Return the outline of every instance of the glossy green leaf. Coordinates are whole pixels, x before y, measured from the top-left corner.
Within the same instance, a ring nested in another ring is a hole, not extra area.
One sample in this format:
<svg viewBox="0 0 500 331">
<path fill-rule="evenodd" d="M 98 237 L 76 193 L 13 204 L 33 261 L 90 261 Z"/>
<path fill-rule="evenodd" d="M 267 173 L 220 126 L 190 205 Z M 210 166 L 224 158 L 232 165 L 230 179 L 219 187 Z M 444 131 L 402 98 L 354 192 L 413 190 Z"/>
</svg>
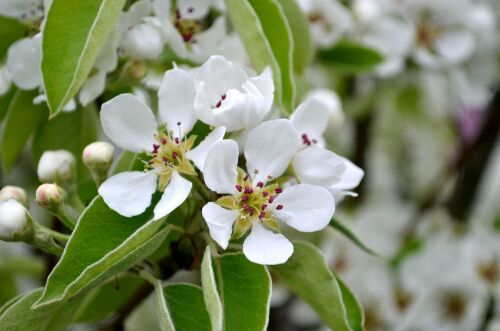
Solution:
<svg viewBox="0 0 500 331">
<path fill-rule="evenodd" d="M 7 303 L 18 294 L 17 289 L 16 281 L 14 273 L 13 273 L 8 270 L 0 270 L 0 305 Z"/>
<path fill-rule="evenodd" d="M 104 319 L 109 318 L 122 307 L 126 300 L 131 297 L 134 292 L 144 283 L 143 279 L 130 273 L 125 273 L 127 274 L 112 278 L 107 282 L 91 291 L 86 297 L 79 308 L 75 321 L 79 323 L 86 322 L 97 322 Z"/>
<path fill-rule="evenodd" d="M 360 304 L 352 292 L 344 282 L 338 275 L 335 275 L 341 291 L 343 302 L 345 306 L 347 313 L 347 319 L 353 331 L 364 331 L 364 313 Z"/>
<path fill-rule="evenodd" d="M 126 171 L 130 171 L 136 161 L 138 155 L 135 153 L 127 151 L 123 151 L 115 162 L 111 171 L 112 176 L 113 175 Z"/>
<path fill-rule="evenodd" d="M 208 331 L 212 330 L 209 316 L 204 302 L 202 289 L 198 286 L 187 284 L 172 284 L 164 287 L 161 293 L 157 293 L 160 300 L 163 295 L 163 302 L 160 308 L 164 317 L 162 321 L 166 318 L 166 324 L 162 326 L 162 330 L 169 331 Z"/>
<path fill-rule="evenodd" d="M 206 247 L 201 267 L 201 281 L 203 290 L 203 294 L 207 309 L 210 316 L 211 323 L 213 331 L 223 331 L 223 310 L 221 300 L 217 288 L 217 284 L 214 272 L 212 266 L 212 253 L 210 247 Z"/>
<path fill-rule="evenodd" d="M 36 304 L 40 306 L 67 299 L 85 289 L 98 285 L 112 276 L 133 266 L 154 252 L 169 233 L 169 227 L 164 228 L 164 221 L 149 221 L 153 215 L 151 206 L 144 214 L 130 218 L 121 216 L 106 205 L 102 198 L 98 196 L 94 199 L 81 216 L 73 233 L 59 262 L 49 276 L 43 295 Z"/>
<path fill-rule="evenodd" d="M 247 260 L 243 253 L 231 253 L 220 256 L 214 257 L 213 264 L 217 281 L 224 312 L 224 330 L 228 331 L 249 330 L 255 331 L 266 330 L 268 326 L 271 291 L 272 284 L 270 276 L 266 268 L 262 265 L 255 264 Z"/>
<path fill-rule="evenodd" d="M 24 37 L 27 28 L 16 20 L 11 18 L 0 16 L 0 61 L 6 56 L 9 46 L 15 41 Z"/>
<path fill-rule="evenodd" d="M 267 66 L 272 67 L 275 89 L 275 100 L 285 112 L 291 113 L 294 109 L 295 87 L 293 72 L 293 41 L 292 34 L 285 15 L 279 3 L 275 0 L 243 0 L 239 1 L 225 0 L 226 6 L 230 18 L 235 28 L 239 34 L 242 40 L 246 50 L 255 68 L 260 72 Z"/>
<path fill-rule="evenodd" d="M 42 52 L 42 69 L 44 84 L 52 116 L 56 115 L 75 95 L 87 77 L 102 46 L 119 18 L 125 0 L 103 0 L 81 1 L 53 0 L 48 13 L 43 33 Z"/>
<path fill-rule="evenodd" d="M 0 122 L 2 122 L 5 117 L 6 114 L 10 103 L 15 94 L 16 94 L 17 90 L 14 86 L 11 86 L 8 92 L 0 96 Z"/>
<path fill-rule="evenodd" d="M 333 219 L 330 223 L 329 225 L 341 233 L 345 236 L 361 249 L 367 253 L 378 257 L 379 255 L 374 251 L 363 243 L 361 239 L 355 234 L 345 225 L 341 222 L 335 219 Z"/>
<path fill-rule="evenodd" d="M 0 317 L 0 331 L 24 331 L 28 330 L 45 331 L 66 331 L 73 320 L 76 309 L 81 302 L 80 298 L 67 302 L 55 304 L 34 310 L 30 309 L 34 303 L 41 295 L 43 289 L 37 289 L 21 297 L 12 304 L 4 311 Z"/>
<path fill-rule="evenodd" d="M 299 6 L 297 0 L 278 0 L 282 7 L 292 32 L 293 42 L 294 47 L 293 50 L 293 58 L 294 70 L 299 74 L 303 72 L 313 60 L 315 51 L 308 20 L 304 13 Z"/>
<path fill-rule="evenodd" d="M 47 110 L 45 106 L 41 105 L 34 105 L 33 100 L 37 95 L 37 91 L 24 91 L 18 90 L 10 102 L 5 119 L 5 125 L 2 132 L 1 142 L 2 168 L 4 172 L 8 172 L 23 149 L 29 137 L 36 129 L 47 114 Z"/>
<path fill-rule="evenodd" d="M 366 46 L 349 42 L 341 42 L 330 49 L 319 52 L 319 58 L 336 69 L 355 73 L 358 72 L 369 71 L 373 69 L 384 60 L 383 56 L 373 49 Z"/>
<path fill-rule="evenodd" d="M 343 302 L 341 290 L 337 281 L 321 253 L 317 248 L 306 242 L 294 242 L 294 252 L 290 259 L 284 264 L 273 266 L 269 269 L 280 278 L 288 287 L 293 292 L 312 307 L 318 314 L 326 325 L 336 331 L 352 331 L 348 321 L 346 309 Z"/>
</svg>

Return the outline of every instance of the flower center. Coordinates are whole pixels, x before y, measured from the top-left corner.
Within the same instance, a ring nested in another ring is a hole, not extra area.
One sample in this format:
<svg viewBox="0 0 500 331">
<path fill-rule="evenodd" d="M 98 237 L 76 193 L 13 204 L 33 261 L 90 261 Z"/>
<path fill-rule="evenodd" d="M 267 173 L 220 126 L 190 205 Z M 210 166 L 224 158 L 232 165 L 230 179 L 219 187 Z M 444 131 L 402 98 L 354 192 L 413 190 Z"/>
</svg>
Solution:
<svg viewBox="0 0 500 331">
<path fill-rule="evenodd" d="M 441 304 L 442 304 L 443 314 L 446 319 L 454 321 L 458 321 L 462 320 L 464 316 L 467 309 L 467 299 L 461 293 L 455 292 L 448 292 L 443 296 Z"/>
<path fill-rule="evenodd" d="M 304 132 L 301 136 L 302 141 L 303 145 L 307 146 L 311 146 L 312 144 L 316 144 L 319 142 L 315 139 L 310 139 L 308 135 L 305 133 Z"/>
<path fill-rule="evenodd" d="M 441 32 L 441 28 L 439 24 L 429 15 L 424 15 L 419 23 L 416 28 L 417 42 L 420 45 L 428 49 L 433 50 L 435 42 L 437 38 Z"/>
<path fill-rule="evenodd" d="M 148 162 L 145 165 L 145 171 L 155 171 L 159 177 L 158 187 L 161 192 L 167 186 L 174 171 L 188 175 L 196 175 L 196 171 L 186 156 L 187 152 L 191 149 L 197 136 L 192 135 L 188 138 L 181 138 L 175 137 L 164 130 L 160 130 L 155 136 L 157 143 L 153 144 L 152 152 L 147 154 L 150 158 Z"/>
<path fill-rule="evenodd" d="M 325 31 L 330 32 L 334 29 L 333 25 L 326 18 L 322 12 L 318 10 L 316 10 L 311 12 L 308 15 L 308 20 L 313 24 L 317 24 L 321 26 Z"/>
<path fill-rule="evenodd" d="M 191 19 L 182 18 L 180 11 L 176 8 L 173 23 L 174 21 L 174 26 L 178 31 L 182 37 L 184 42 L 189 45 L 196 43 L 196 39 L 195 38 L 196 34 L 200 32 L 201 28 L 201 24 L 199 21 Z M 192 6 L 187 10 L 191 13 L 195 10 Z"/>
<path fill-rule="evenodd" d="M 235 187 L 235 193 L 231 196 L 224 196 L 217 201 L 218 204 L 229 209 L 239 210 L 239 216 L 234 225 L 233 240 L 242 236 L 250 229 L 253 221 L 257 221 L 274 231 L 279 232 L 279 225 L 273 213 L 273 211 L 269 206 L 274 204 L 275 197 L 283 191 L 278 184 L 270 184 L 266 185 L 262 182 L 257 182 L 254 186 L 247 174 L 242 170 L 238 168 L 238 181 Z M 283 209 L 284 205 L 276 205 L 273 207 L 277 210 Z"/>
</svg>

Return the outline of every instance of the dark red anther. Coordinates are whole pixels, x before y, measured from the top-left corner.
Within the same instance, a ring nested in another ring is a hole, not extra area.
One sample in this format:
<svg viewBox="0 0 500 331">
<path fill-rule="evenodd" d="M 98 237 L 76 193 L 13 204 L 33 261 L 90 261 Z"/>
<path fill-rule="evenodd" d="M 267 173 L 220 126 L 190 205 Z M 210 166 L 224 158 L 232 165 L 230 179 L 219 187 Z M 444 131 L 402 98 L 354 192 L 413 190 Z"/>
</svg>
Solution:
<svg viewBox="0 0 500 331">
<path fill-rule="evenodd" d="M 172 154 L 172 158 L 175 159 L 177 159 L 178 155 L 176 152 L 173 152 Z"/>
<path fill-rule="evenodd" d="M 269 200 L 268 198 L 269 203 L 273 203 L 274 199 L 274 196 L 269 196 Z"/>
<path fill-rule="evenodd" d="M 162 158 L 163 162 L 168 162 L 168 160 L 165 156 Z"/>
<path fill-rule="evenodd" d="M 219 108 L 221 106 L 222 102 L 219 100 L 216 104 L 216 108 Z"/>
<path fill-rule="evenodd" d="M 268 175 L 267 177 L 270 181 L 271 179 L 272 181 L 273 177 L 272 175 Z"/>
<path fill-rule="evenodd" d="M 178 137 L 175 138 L 175 143 L 178 144 L 179 144 L 180 141 Z"/>
<path fill-rule="evenodd" d="M 221 100 L 225 100 L 226 98 L 226 94 L 224 94 L 221 96 Z"/>
<path fill-rule="evenodd" d="M 245 211 L 249 211 L 251 209 L 246 203 L 245 205 L 244 203 L 243 208 Z"/>
<path fill-rule="evenodd" d="M 261 220 L 265 218 L 266 214 L 263 210 L 261 213 L 260 211 L 259 218 L 260 220 L 261 218 Z"/>
<path fill-rule="evenodd" d="M 235 185 L 235 187 L 238 192 L 242 192 L 242 188 L 243 189 L 241 185 Z"/>
<path fill-rule="evenodd" d="M 245 175 L 244 179 L 242 180 L 246 181 L 248 179 L 248 175 Z"/>
<path fill-rule="evenodd" d="M 258 182 L 256 185 L 257 187 L 262 188 L 264 185 L 264 183 L 262 182 Z"/>
<path fill-rule="evenodd" d="M 248 195 L 243 195 L 241 199 L 242 202 L 248 201 L 249 197 Z"/>
<path fill-rule="evenodd" d="M 283 209 L 283 205 L 277 205 L 276 210 L 280 210 Z"/>
<path fill-rule="evenodd" d="M 283 188 L 279 188 L 279 187 L 275 189 L 275 192 L 279 194 L 280 192 L 281 194 L 283 190 L 281 189 Z"/>
<path fill-rule="evenodd" d="M 158 150 L 160 146 L 160 145 L 157 144 L 153 144 L 153 151 L 155 154 Z"/>
<path fill-rule="evenodd" d="M 167 141 L 165 138 L 161 138 L 160 142 L 162 142 L 160 143 L 164 145 L 168 142 Z"/>
<path fill-rule="evenodd" d="M 247 212 L 251 215 L 249 216 L 253 216 L 254 212 L 254 209 L 251 209 Z"/>
<path fill-rule="evenodd" d="M 263 212 L 267 207 L 267 204 L 262 204 L 261 210 L 262 208 Z"/>
<path fill-rule="evenodd" d="M 308 137 L 307 134 L 306 135 L 305 133 L 301 135 L 302 140 L 303 144 L 307 145 L 308 146 L 312 145 L 311 144 L 311 142 Z"/>
<path fill-rule="evenodd" d="M 191 13 L 195 10 L 194 9 L 193 7 L 189 7 L 188 10 L 189 13 Z"/>
<path fill-rule="evenodd" d="M 252 194 L 253 192 L 253 188 L 251 187 L 245 187 L 244 193 L 247 194 Z"/>
<path fill-rule="evenodd" d="M 269 194 L 269 192 L 265 191 L 263 193 L 262 191 L 262 196 L 265 197 L 267 197 Z"/>
</svg>

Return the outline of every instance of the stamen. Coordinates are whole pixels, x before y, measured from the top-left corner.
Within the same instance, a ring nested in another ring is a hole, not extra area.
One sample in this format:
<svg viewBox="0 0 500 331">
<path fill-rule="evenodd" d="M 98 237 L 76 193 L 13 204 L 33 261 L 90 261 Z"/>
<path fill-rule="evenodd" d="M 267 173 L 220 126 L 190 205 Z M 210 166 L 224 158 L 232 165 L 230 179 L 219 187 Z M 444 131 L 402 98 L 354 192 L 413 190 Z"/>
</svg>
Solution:
<svg viewBox="0 0 500 331">
<path fill-rule="evenodd" d="M 264 217 L 265 218 L 266 215 L 264 211 L 262 211 L 261 213 L 260 211 L 259 218 L 261 221 Z"/>
<path fill-rule="evenodd" d="M 269 203 L 273 203 L 273 202 L 275 198 L 274 196 L 269 196 L 269 200 L 268 198 Z"/>
<path fill-rule="evenodd" d="M 309 140 L 308 135 L 304 133 L 304 134 L 301 135 L 302 140 L 303 144 L 307 145 L 308 146 L 312 145 L 311 144 L 311 141 Z"/>
<path fill-rule="evenodd" d="M 221 96 L 221 100 L 225 100 L 226 98 L 226 94 L 224 94 Z"/>
<path fill-rule="evenodd" d="M 263 193 L 262 191 L 262 196 L 265 197 L 267 197 L 269 194 L 269 192 L 265 191 Z"/>
<path fill-rule="evenodd" d="M 156 153 L 158 150 L 160 146 L 161 145 L 155 144 L 153 144 L 153 153 Z"/>
<path fill-rule="evenodd" d="M 245 187 L 244 193 L 247 194 L 252 194 L 253 192 L 253 188 L 251 187 Z"/>
<path fill-rule="evenodd" d="M 242 188 L 243 189 L 241 185 L 235 185 L 235 187 L 238 192 L 242 192 Z"/>
<path fill-rule="evenodd" d="M 258 182 L 256 185 L 257 187 L 262 188 L 264 185 L 264 183 L 262 182 Z"/>
<path fill-rule="evenodd" d="M 272 175 L 268 175 L 267 177 L 270 181 L 271 179 L 272 181 L 273 177 Z"/>
<path fill-rule="evenodd" d="M 175 159 L 177 159 L 178 155 L 176 152 L 173 152 L 172 154 L 172 158 Z"/>
<path fill-rule="evenodd" d="M 242 202 L 248 201 L 249 197 L 248 195 L 243 195 L 241 199 Z"/>
<path fill-rule="evenodd" d="M 277 205 L 276 210 L 280 210 L 283 209 L 283 205 Z"/>
<path fill-rule="evenodd" d="M 248 179 L 248 175 L 245 175 L 244 179 L 242 180 L 247 181 Z"/>
<path fill-rule="evenodd" d="M 283 190 L 281 189 L 283 188 L 279 188 L 279 187 L 275 189 L 275 192 L 279 194 L 280 192 L 281 194 Z"/>
<path fill-rule="evenodd" d="M 160 143 L 164 145 L 168 142 L 167 141 L 165 138 L 161 138 L 160 142 L 162 142 Z"/>
<path fill-rule="evenodd" d="M 193 7 L 189 7 L 188 10 L 189 13 L 191 13 L 195 10 L 194 9 Z"/>
<path fill-rule="evenodd" d="M 216 108 L 220 108 L 220 107 L 222 103 L 220 100 L 216 103 Z"/>
<path fill-rule="evenodd" d="M 180 143 L 178 142 L 180 142 L 178 137 L 175 138 L 175 143 L 178 144 Z"/>
<path fill-rule="evenodd" d="M 262 208 L 263 212 L 267 207 L 267 204 L 262 204 L 261 210 Z"/>
</svg>

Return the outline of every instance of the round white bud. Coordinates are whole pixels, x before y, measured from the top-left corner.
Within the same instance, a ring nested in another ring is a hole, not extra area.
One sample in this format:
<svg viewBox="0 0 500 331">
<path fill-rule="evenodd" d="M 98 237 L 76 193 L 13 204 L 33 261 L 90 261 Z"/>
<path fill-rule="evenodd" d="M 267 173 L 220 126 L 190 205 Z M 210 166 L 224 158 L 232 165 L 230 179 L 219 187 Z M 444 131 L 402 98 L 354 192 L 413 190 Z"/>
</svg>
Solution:
<svg viewBox="0 0 500 331">
<path fill-rule="evenodd" d="M 84 163 L 89 169 L 94 170 L 100 172 L 106 172 L 109 168 L 113 160 L 114 156 L 114 146 L 106 142 L 94 142 L 85 147 L 82 158 Z"/>
<path fill-rule="evenodd" d="M 15 186 L 8 185 L 3 187 L 0 191 L 0 203 L 8 200 L 13 199 L 25 206 L 29 205 L 28 204 L 27 196 L 25 190 L 19 187 Z"/>
<path fill-rule="evenodd" d="M 73 155 L 69 152 L 65 150 L 58 150 L 56 151 L 47 151 L 43 153 L 38 164 L 37 172 L 40 181 L 44 183 L 51 183 L 55 182 L 60 183 L 72 181 L 75 177 L 76 167 L 76 161 Z"/>
<path fill-rule="evenodd" d="M 29 225 L 26 208 L 20 203 L 14 199 L 10 199 L 10 200 L 0 203 L 0 239 L 2 240 L 9 241 L 13 240 L 16 234 L 22 234 L 26 230 Z"/>
<path fill-rule="evenodd" d="M 62 204 L 64 200 L 64 193 L 62 189 L 58 185 L 54 184 L 47 184 L 47 183 L 39 186 L 36 191 L 35 198 L 36 202 L 41 206 L 50 210 L 58 208 Z"/>
<path fill-rule="evenodd" d="M 121 46 L 124 52 L 131 57 L 138 60 L 145 59 L 154 59 L 160 56 L 164 45 L 163 38 L 158 28 L 148 23 L 141 23 L 128 30 L 125 34 Z"/>
</svg>

